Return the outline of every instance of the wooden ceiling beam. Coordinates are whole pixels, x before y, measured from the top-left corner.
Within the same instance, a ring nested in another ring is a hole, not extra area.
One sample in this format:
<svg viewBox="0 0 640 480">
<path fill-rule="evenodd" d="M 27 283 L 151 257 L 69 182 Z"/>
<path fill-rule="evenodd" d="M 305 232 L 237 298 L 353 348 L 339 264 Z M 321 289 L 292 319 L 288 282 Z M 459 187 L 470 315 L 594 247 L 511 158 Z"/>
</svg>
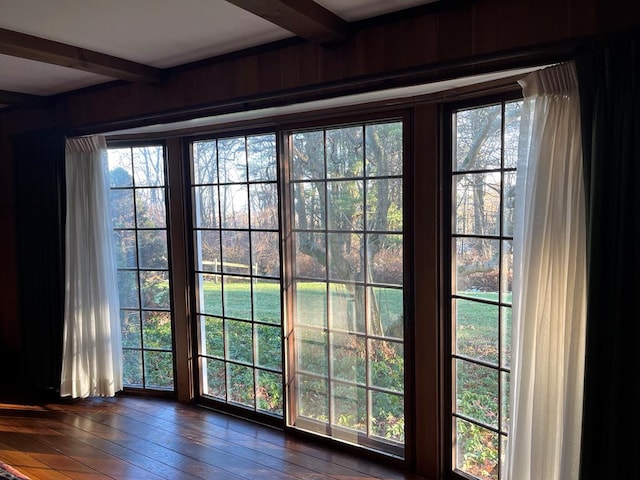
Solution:
<svg viewBox="0 0 640 480">
<path fill-rule="evenodd" d="M 0 28 L 0 54 L 13 56 L 85 71 L 117 79 L 129 81 L 139 81 L 152 83 L 161 81 L 162 70 L 157 68 L 75 46 L 49 40 L 5 29 Z"/>
<path fill-rule="evenodd" d="M 12 91 L 0 90 L 0 105 L 23 106 L 36 106 L 43 101 L 44 97 L 38 95 L 34 95 L 15 92 Z"/>
<path fill-rule="evenodd" d="M 340 41 L 346 38 L 348 31 L 349 23 L 329 10 L 311 0 L 226 0 L 233 4 L 289 31 L 300 37 L 319 43 L 331 43 Z"/>
</svg>

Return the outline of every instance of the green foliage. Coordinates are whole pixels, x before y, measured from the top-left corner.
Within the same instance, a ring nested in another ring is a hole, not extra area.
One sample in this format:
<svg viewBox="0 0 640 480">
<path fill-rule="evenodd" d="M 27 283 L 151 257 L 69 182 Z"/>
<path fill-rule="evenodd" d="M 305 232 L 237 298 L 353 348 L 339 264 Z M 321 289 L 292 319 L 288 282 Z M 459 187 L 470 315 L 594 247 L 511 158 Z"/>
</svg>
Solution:
<svg viewBox="0 0 640 480">
<path fill-rule="evenodd" d="M 477 425 L 462 421 L 457 421 L 457 430 L 458 467 L 466 472 L 484 480 L 499 480 L 498 470 L 499 461 L 498 452 L 498 436 L 494 433 Z"/>
<path fill-rule="evenodd" d="M 503 429 L 508 422 L 508 380 L 504 378 L 502 396 L 499 390 L 499 374 L 496 370 L 459 359 L 456 364 L 456 383 L 457 389 L 456 408 L 459 413 L 484 424 Z M 465 356 L 497 364 L 499 343 L 498 307 L 491 306 L 470 300 L 457 300 L 457 317 L 456 344 L 458 353 Z M 460 420 L 456 422 L 458 458 L 457 465 L 464 471 L 484 480 L 498 479 L 499 453 L 499 440 L 497 434 L 476 424 Z M 503 321 L 503 363 L 508 361 L 510 352 L 511 332 L 510 324 L 511 316 L 511 307 L 503 307 Z M 466 297 L 497 301 L 499 295 L 495 292 L 462 292 Z M 502 300 L 510 303 L 511 297 L 505 295 Z M 502 407 L 502 417 L 499 426 L 499 412 Z"/>
</svg>

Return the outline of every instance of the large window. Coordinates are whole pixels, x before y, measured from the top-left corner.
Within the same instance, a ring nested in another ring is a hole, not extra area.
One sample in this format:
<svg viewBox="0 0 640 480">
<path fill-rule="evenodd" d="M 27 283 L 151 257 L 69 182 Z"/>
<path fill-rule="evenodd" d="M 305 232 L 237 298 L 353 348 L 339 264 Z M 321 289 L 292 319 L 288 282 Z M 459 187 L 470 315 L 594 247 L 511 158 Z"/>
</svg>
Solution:
<svg viewBox="0 0 640 480">
<path fill-rule="evenodd" d="M 521 102 L 502 102 L 495 104 L 453 111 L 451 115 L 451 248 L 451 356 L 453 469 L 481 479 L 501 479 L 501 463 L 504 458 L 509 413 L 509 391 L 512 299 L 513 219 Z"/>
<path fill-rule="evenodd" d="M 174 390 L 174 371 L 172 321 L 168 248 L 164 149 L 161 145 L 126 148 L 111 148 L 108 152 L 108 172 L 110 184 L 110 200 L 118 273 L 118 285 L 122 334 L 124 385 L 128 387 L 161 390 Z"/>
<path fill-rule="evenodd" d="M 305 430 L 402 456 L 404 452 L 404 371 L 403 124 L 399 120 L 334 127 L 198 140 L 191 143 L 191 209 L 198 360 L 198 387 L 201 398 L 230 408 L 278 418 L 289 427 Z"/>
<path fill-rule="evenodd" d="M 289 138 L 290 178 L 291 265 L 292 335 L 290 404 L 292 425 L 359 444 L 374 445 L 389 452 L 401 454 L 404 440 L 403 191 L 402 122 L 387 122 L 292 132 Z"/>
<path fill-rule="evenodd" d="M 205 397 L 261 413 L 283 417 L 282 310 L 281 306 L 279 205 L 276 153 L 276 136 L 272 134 L 204 140 L 192 143 L 192 210 L 198 351 L 199 392 Z"/>
</svg>

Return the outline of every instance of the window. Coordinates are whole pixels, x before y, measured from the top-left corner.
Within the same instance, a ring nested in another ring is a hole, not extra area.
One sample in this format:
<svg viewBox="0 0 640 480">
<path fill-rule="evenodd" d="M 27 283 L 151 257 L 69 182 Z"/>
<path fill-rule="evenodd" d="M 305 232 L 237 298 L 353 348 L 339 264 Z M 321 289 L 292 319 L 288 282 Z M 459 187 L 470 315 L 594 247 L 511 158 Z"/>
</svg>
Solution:
<svg viewBox="0 0 640 480">
<path fill-rule="evenodd" d="M 197 325 L 199 381 L 201 396 L 277 417 L 283 416 L 282 318 L 281 297 L 279 199 L 277 179 L 276 144 L 275 133 L 206 140 L 192 142 L 192 210 Z"/>
<path fill-rule="evenodd" d="M 520 123 L 521 102 L 512 101 L 455 110 L 451 113 L 451 172 L 451 291 L 449 297 L 451 328 L 451 361 L 452 408 L 451 423 L 453 443 L 452 456 L 452 469 L 482 479 L 500 479 L 500 468 L 504 456 L 509 416 L 509 392 L 512 296 L 512 247 L 517 155 Z"/>
<path fill-rule="evenodd" d="M 403 124 L 400 120 L 206 139 L 191 142 L 191 190 L 195 313 L 197 318 L 198 386 L 202 399 L 233 409 L 274 418 L 292 428 L 309 431 L 400 456 L 404 455 L 404 350 Z M 277 149 L 279 137 L 284 148 Z"/>
<path fill-rule="evenodd" d="M 174 390 L 174 371 L 170 271 L 168 248 L 164 150 L 162 146 L 142 146 L 144 147 L 112 148 L 108 149 L 108 171 L 110 186 L 110 202 L 117 262 L 122 336 L 124 385 L 128 387 L 161 390 Z"/>
<path fill-rule="evenodd" d="M 292 317 L 290 321 L 292 339 L 290 388 L 291 424 L 296 427 L 402 455 L 404 439 L 403 193 L 402 177 L 403 169 L 402 122 L 386 122 L 291 132 L 289 139 L 289 180 L 291 239 L 290 248 Z"/>
</svg>

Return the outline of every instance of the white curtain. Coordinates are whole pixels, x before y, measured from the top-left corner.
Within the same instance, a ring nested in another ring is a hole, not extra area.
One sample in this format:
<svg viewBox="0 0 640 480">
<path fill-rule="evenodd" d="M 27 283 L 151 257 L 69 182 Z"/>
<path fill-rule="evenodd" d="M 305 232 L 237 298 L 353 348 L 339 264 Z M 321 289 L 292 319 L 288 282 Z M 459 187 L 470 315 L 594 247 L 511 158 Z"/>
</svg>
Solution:
<svg viewBox="0 0 640 480">
<path fill-rule="evenodd" d="M 569 63 L 551 67 L 532 73 L 520 82 L 524 92 L 523 129 L 530 127 L 530 143 L 522 151 L 518 166 L 516 221 L 514 241 L 513 344 L 511 416 L 506 465 L 506 478 L 513 480 L 570 480 L 578 478 L 580 456 L 586 313 L 586 227 L 578 89 L 574 65 Z"/>
<path fill-rule="evenodd" d="M 122 361 L 119 319 L 119 304 L 117 288 L 115 261 L 113 257 L 111 221 L 109 212 L 108 191 L 103 165 L 106 155 L 106 144 L 104 138 L 98 136 L 66 139 L 66 198 L 67 204 L 66 227 L 66 281 L 63 358 L 60 395 L 81 398 L 92 396 L 112 396 L 122 388 Z"/>
</svg>

